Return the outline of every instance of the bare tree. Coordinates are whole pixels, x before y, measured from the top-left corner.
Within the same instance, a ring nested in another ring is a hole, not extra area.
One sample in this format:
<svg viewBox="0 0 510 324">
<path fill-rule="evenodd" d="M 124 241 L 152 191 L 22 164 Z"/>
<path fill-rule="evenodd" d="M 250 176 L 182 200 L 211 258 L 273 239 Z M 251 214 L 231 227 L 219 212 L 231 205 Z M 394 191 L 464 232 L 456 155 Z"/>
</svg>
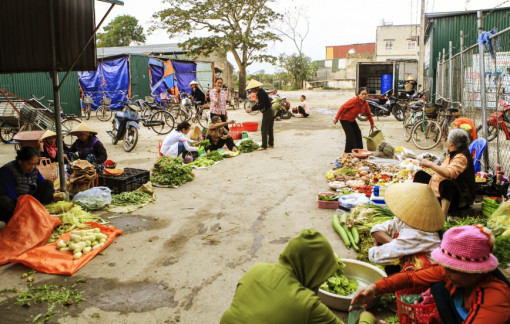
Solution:
<svg viewBox="0 0 510 324">
<path fill-rule="evenodd" d="M 272 27 L 280 36 L 285 37 L 291 40 L 294 44 L 300 56 L 302 55 L 302 50 L 304 41 L 309 33 L 310 27 L 310 23 L 309 18 L 306 14 L 307 10 L 303 7 L 298 7 L 294 7 L 284 12 L 282 21 L 281 22 L 281 26 Z"/>
</svg>

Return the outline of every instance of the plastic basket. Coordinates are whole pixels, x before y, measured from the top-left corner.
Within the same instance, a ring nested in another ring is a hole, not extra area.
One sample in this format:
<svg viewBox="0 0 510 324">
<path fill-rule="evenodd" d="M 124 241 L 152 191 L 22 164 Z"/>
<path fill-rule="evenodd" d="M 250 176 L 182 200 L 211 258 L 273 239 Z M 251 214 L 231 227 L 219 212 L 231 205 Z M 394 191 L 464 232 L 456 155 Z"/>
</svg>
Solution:
<svg viewBox="0 0 510 324">
<path fill-rule="evenodd" d="M 241 125 L 244 127 L 244 130 L 252 132 L 257 131 L 258 127 L 258 122 L 246 122 Z"/>
<path fill-rule="evenodd" d="M 339 203 L 337 200 L 333 201 L 325 201 L 317 200 L 317 202 L 318 208 L 327 209 L 338 209 L 339 207 Z M 330 196 L 335 195 L 335 193 L 329 192 L 321 192 L 318 194 L 322 195 L 326 195 Z"/>
<path fill-rule="evenodd" d="M 45 180 L 46 179 L 51 180 L 51 181 L 55 181 L 58 177 L 58 163 L 52 163 L 50 159 L 46 158 L 40 158 L 38 167 L 37 168 Z"/>
<path fill-rule="evenodd" d="M 92 104 L 94 101 L 92 97 L 90 96 L 86 96 L 83 98 L 83 102 L 86 104 Z"/>
<path fill-rule="evenodd" d="M 118 176 L 113 176 L 99 175 L 98 184 L 101 186 L 105 186 L 111 189 L 113 194 L 117 194 L 123 192 L 133 191 L 137 189 L 147 182 L 150 178 L 150 172 L 146 170 L 131 168 L 125 168 L 124 173 Z"/>
<path fill-rule="evenodd" d="M 232 138 L 233 139 L 235 140 L 243 138 L 242 137 L 242 133 L 245 129 L 244 128 L 241 124 L 232 124 L 234 125 L 230 127 L 230 131 Z"/>
<path fill-rule="evenodd" d="M 150 96 L 145 96 L 145 101 L 146 99 L 147 103 L 154 103 L 155 101 L 154 97 Z"/>
<path fill-rule="evenodd" d="M 427 289 L 421 288 L 414 289 L 406 289 L 395 292 L 396 297 L 397 307 L 397 313 L 399 321 L 399 324 L 440 324 L 441 322 L 439 314 L 435 303 L 426 305 L 412 305 L 405 303 L 400 300 L 400 296 L 406 294 L 416 294 L 424 292 Z"/>
<path fill-rule="evenodd" d="M 108 97 L 105 95 L 103 95 L 102 99 L 102 103 L 106 105 L 110 105 L 112 100 L 112 99 Z"/>
</svg>

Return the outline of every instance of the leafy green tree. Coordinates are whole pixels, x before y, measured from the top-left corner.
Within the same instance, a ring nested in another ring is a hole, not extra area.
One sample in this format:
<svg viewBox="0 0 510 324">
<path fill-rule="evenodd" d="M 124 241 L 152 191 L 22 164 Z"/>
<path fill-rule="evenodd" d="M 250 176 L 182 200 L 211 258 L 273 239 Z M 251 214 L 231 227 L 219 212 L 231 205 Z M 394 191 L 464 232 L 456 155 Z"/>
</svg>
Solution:
<svg viewBox="0 0 510 324">
<path fill-rule="evenodd" d="M 104 33 L 98 33 L 97 47 L 129 46 L 131 42 L 143 43 L 147 40 L 143 30 L 143 27 L 138 24 L 138 19 L 129 15 L 122 15 L 117 17 L 104 27 Z"/>
<path fill-rule="evenodd" d="M 300 88 L 302 87 L 302 83 L 310 76 L 314 75 L 316 72 L 316 68 L 311 59 L 303 54 L 293 54 L 289 55 L 281 54 L 279 58 L 279 64 L 281 69 L 292 77 L 292 83 L 296 86 Z"/>
<path fill-rule="evenodd" d="M 164 0 L 171 6 L 153 14 L 154 21 L 151 30 L 162 28 L 166 30 L 170 38 L 178 36 L 191 36 L 187 40 L 178 44 L 193 55 L 208 55 L 215 52 L 225 55 L 232 52 L 239 69 L 239 92 L 242 97 L 246 97 L 246 68 L 254 62 L 265 62 L 276 63 L 276 57 L 264 53 L 270 42 L 275 41 L 280 41 L 279 37 L 270 31 L 271 23 L 282 16 L 268 6 L 276 0 Z M 197 36 L 197 32 L 202 33 L 207 36 Z"/>
</svg>

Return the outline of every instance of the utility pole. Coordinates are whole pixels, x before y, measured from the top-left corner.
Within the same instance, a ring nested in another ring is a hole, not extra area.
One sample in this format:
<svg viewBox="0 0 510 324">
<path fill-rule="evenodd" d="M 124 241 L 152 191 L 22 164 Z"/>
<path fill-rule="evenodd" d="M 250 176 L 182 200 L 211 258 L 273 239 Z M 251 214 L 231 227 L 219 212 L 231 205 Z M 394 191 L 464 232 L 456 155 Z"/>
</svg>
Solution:
<svg viewBox="0 0 510 324">
<path fill-rule="evenodd" d="M 422 85 L 423 86 L 424 77 L 424 73 L 425 45 L 425 27 L 426 29 L 425 22 L 425 0 L 421 0 L 420 24 L 419 43 L 419 48 L 418 71 L 418 75 L 417 79 L 418 81 L 418 85 Z"/>
</svg>

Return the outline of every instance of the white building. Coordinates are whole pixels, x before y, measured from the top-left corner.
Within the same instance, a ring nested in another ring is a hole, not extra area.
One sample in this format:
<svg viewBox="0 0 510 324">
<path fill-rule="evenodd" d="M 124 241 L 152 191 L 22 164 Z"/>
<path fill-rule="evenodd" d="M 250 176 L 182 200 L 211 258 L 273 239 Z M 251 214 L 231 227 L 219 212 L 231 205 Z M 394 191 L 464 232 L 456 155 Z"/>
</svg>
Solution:
<svg viewBox="0 0 510 324">
<path fill-rule="evenodd" d="M 385 23 L 381 26 L 378 26 L 376 32 L 376 61 L 383 61 L 399 59 L 418 59 L 418 52 L 419 48 L 418 43 L 419 29 L 420 31 L 419 25 L 393 25 L 390 23 Z"/>
</svg>

